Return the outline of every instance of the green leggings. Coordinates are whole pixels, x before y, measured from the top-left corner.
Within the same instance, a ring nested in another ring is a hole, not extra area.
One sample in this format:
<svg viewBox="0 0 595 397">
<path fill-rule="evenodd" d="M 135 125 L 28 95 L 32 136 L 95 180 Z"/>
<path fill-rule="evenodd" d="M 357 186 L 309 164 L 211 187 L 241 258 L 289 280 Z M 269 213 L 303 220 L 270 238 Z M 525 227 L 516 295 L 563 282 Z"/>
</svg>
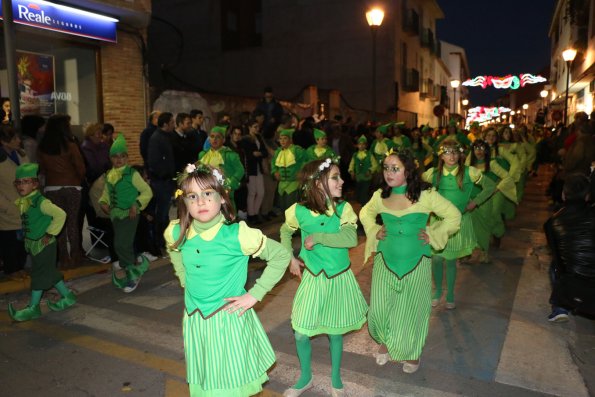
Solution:
<svg viewBox="0 0 595 397">
<path fill-rule="evenodd" d="M 295 331 L 295 336 L 297 352 L 300 363 L 301 375 L 298 381 L 293 387 L 295 389 L 300 389 L 306 386 L 312 378 L 311 359 L 311 353 L 312 353 L 310 337 Z M 332 388 L 341 389 L 343 388 L 340 372 L 343 348 L 343 335 L 328 335 L 330 344 L 331 362 L 331 374 Z"/>
<path fill-rule="evenodd" d="M 439 299 L 442 295 L 443 271 L 444 267 L 442 262 L 446 262 L 446 279 L 447 287 L 446 302 L 454 303 L 454 290 L 456 279 L 456 259 L 446 259 L 435 254 L 432 258 L 432 271 L 435 288 L 433 299 Z"/>
</svg>

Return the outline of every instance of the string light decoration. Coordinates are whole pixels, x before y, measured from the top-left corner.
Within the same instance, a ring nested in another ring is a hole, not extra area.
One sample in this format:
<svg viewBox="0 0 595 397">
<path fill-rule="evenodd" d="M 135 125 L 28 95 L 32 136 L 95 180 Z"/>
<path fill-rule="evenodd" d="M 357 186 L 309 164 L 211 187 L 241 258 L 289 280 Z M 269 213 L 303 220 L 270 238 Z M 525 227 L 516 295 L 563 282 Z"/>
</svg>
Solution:
<svg viewBox="0 0 595 397">
<path fill-rule="evenodd" d="M 469 79 L 462 83 L 463 86 L 468 86 L 475 87 L 479 86 L 484 89 L 490 86 L 492 86 L 497 89 L 517 89 L 526 85 L 546 82 L 548 80 L 540 75 L 524 74 L 520 74 L 519 76 L 513 75 L 508 75 L 503 77 L 487 76 L 478 76 L 472 79 Z"/>
<path fill-rule="evenodd" d="M 476 122 L 483 123 L 498 118 L 505 113 L 511 112 L 511 109 L 506 107 L 488 107 L 478 106 L 468 110 L 466 122 L 468 126 L 473 122 L 478 121 Z"/>
</svg>

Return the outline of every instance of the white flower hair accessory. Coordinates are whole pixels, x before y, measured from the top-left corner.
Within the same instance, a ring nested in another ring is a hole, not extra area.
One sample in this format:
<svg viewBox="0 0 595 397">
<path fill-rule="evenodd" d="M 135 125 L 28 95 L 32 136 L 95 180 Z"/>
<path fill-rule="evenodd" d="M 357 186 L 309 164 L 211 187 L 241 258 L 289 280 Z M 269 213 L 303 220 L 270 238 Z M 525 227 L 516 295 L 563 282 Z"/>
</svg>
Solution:
<svg viewBox="0 0 595 397">
<path fill-rule="evenodd" d="M 223 176 L 218 169 L 213 169 L 212 171 L 212 175 L 216 178 L 217 182 L 221 185 L 223 185 L 225 184 L 225 180 Z"/>
<path fill-rule="evenodd" d="M 179 186 L 189 175 L 197 172 L 206 174 L 210 174 L 214 176 L 218 184 L 222 186 L 227 190 L 230 190 L 229 181 L 225 179 L 223 175 L 220 170 L 201 163 L 196 164 L 192 164 L 188 163 L 185 168 L 183 172 L 179 173 L 176 178 Z"/>
<path fill-rule="evenodd" d="M 323 171 L 331 167 L 331 165 L 337 165 L 339 164 L 340 156 L 336 156 L 334 157 L 330 157 L 323 161 L 318 167 L 317 171 L 308 177 L 309 180 L 312 180 L 319 179 Z M 306 188 L 306 186 L 303 187 Z"/>
<path fill-rule="evenodd" d="M 189 174 L 195 171 L 196 169 L 196 165 L 194 164 L 188 163 L 186 167 L 185 168 L 185 172 Z"/>
</svg>

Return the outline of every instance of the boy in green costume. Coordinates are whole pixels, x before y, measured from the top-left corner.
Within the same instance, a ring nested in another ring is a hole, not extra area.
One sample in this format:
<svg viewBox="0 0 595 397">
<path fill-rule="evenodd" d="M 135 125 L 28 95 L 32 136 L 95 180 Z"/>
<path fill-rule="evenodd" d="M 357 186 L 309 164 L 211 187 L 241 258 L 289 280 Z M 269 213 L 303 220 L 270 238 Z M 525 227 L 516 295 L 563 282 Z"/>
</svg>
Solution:
<svg viewBox="0 0 595 397">
<path fill-rule="evenodd" d="M 142 256 L 142 262 L 137 265 L 133 244 L 139 219 L 140 213 L 147 205 L 153 196 L 152 190 L 139 173 L 128 165 L 128 150 L 124 136 L 120 133 L 110 148 L 110 157 L 113 167 L 107 172 L 105 186 L 99 202 L 103 211 L 109 215 L 114 229 L 114 247 L 120 262 L 120 267 L 124 269 L 127 277 L 119 279 L 114 269 L 112 273 L 112 283 L 126 293 L 130 293 L 136 289 L 141 278 L 148 268 L 149 263 L 146 257 Z"/>
<path fill-rule="evenodd" d="M 392 139 L 394 144 L 394 149 L 399 149 L 410 148 L 412 145 L 410 140 L 408 136 L 407 136 L 402 133 L 405 126 L 405 122 L 398 122 L 393 124 L 394 135 Z"/>
<path fill-rule="evenodd" d="M 31 290 L 32 288 L 30 304 L 22 310 L 15 310 L 10 303 L 7 310 L 14 321 L 28 321 L 41 316 L 40 301 L 44 290 L 55 287 L 62 296 L 60 300 L 54 303 L 48 302 L 48 307 L 54 311 L 60 311 L 76 303 L 76 297 L 64 284 L 63 277 L 56 267 L 57 246 L 55 237 L 63 227 L 66 217 L 65 212 L 39 193 L 38 164 L 32 163 L 21 164 L 17 169 L 14 184 L 20 196 L 15 202 L 20 211 L 25 233 L 25 249 L 32 257 Z"/>
<path fill-rule="evenodd" d="M 284 211 L 298 201 L 298 182 L 297 175 L 306 161 L 306 154 L 304 149 L 292 143 L 292 137 L 295 129 L 284 129 L 279 132 L 279 140 L 280 146 L 275 152 L 272 159 L 271 168 L 271 173 L 279 183 L 278 186 L 279 202 L 280 208 Z"/>
<path fill-rule="evenodd" d="M 318 129 L 314 129 L 313 131 L 316 144 L 309 147 L 306 151 L 306 162 L 320 159 L 333 158 L 337 157 L 337 155 L 327 144 L 327 137 L 325 132 Z"/>
<path fill-rule="evenodd" d="M 348 169 L 352 179 L 356 181 L 356 199 L 362 206 L 370 199 L 370 187 L 373 174 L 378 171 L 378 163 L 375 157 L 367 149 L 367 139 L 364 134 L 358 138 L 357 146 L 358 152 L 354 153 L 350 162 Z"/>
<path fill-rule="evenodd" d="M 230 196 L 233 202 L 234 193 L 240 186 L 245 170 L 238 154 L 234 151 L 224 145 L 227 126 L 216 126 L 211 129 L 209 136 L 210 148 L 199 153 L 198 160 L 199 163 L 211 166 L 221 170 L 226 179 L 226 184 L 231 189 Z"/>
</svg>

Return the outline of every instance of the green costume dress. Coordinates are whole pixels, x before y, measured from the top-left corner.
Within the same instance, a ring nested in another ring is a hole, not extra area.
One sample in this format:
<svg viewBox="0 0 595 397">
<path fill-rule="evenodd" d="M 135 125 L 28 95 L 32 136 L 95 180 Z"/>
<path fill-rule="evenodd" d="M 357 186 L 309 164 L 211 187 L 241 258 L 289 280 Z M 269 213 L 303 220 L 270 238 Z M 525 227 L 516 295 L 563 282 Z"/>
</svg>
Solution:
<svg viewBox="0 0 595 397">
<path fill-rule="evenodd" d="M 151 188 L 137 171 L 126 164 L 125 166 L 110 169 L 106 175 L 106 181 L 102 195 L 98 203 L 108 205 L 110 209 L 110 217 L 114 230 L 114 249 L 117 254 L 122 268 L 126 270 L 127 277 L 132 280 L 138 279 L 148 268 L 148 260 L 143 257 L 142 265 L 136 266 L 136 258 L 133 245 L 141 211 L 147 206 L 153 196 Z M 131 220 L 129 213 L 132 206 L 136 206 L 137 216 Z M 119 281 L 113 274 L 113 282 L 118 287 L 123 287 L 123 281 Z"/>
<path fill-rule="evenodd" d="M 351 269 L 348 249 L 357 245 L 357 217 L 349 203 L 343 201 L 336 206 L 336 214 L 330 207 L 326 214 L 318 214 L 299 204 L 295 204 L 285 212 L 286 220 L 281 229 L 281 243 L 287 248 L 291 249 L 291 235 L 301 228 L 302 245 L 300 256 L 306 266 L 293 302 L 291 319 L 293 329 L 303 335 L 312 336 L 320 334 L 341 335 L 361 328 L 366 320 L 367 304 Z M 308 236 L 312 236 L 315 245 L 312 250 L 305 249 L 303 243 Z"/>
<path fill-rule="evenodd" d="M 419 201 L 404 210 L 393 210 L 386 207 L 380 190 L 376 191 L 369 202 L 361 209 L 360 218 L 367 236 L 365 255 L 365 262 L 375 251 L 368 324 L 370 335 L 378 343 L 386 346 L 392 360 L 419 360 L 427 336 L 431 309 L 431 299 L 432 281 L 431 277 L 430 244 L 435 250 L 441 250 L 446 244 L 449 236 L 457 231 L 460 225 L 461 215 L 454 205 L 437 193 L 435 189 L 421 191 Z M 379 241 L 376 236 L 381 227 L 376 222 L 377 215 L 381 215 L 386 231 L 385 239 Z M 425 245 L 419 238 L 420 230 L 425 230 L 429 237 L 430 245 Z M 431 212 L 436 214 L 442 219 L 426 227 Z"/>
<path fill-rule="evenodd" d="M 470 213 L 465 210 L 471 199 L 474 185 L 480 185 L 482 190 L 472 200 L 479 206 L 485 202 L 494 192 L 496 187 L 495 183 L 489 178 L 484 178 L 481 172 L 474 167 L 465 166 L 464 171 L 462 189 L 460 189 L 457 183 L 457 175 L 460 167 L 456 166 L 450 170 L 445 166 L 443 170 L 443 174 L 437 187 L 437 176 L 434 168 L 427 170 L 422 177 L 425 181 L 430 183 L 437 188 L 439 193 L 445 198 L 453 203 L 462 214 L 461 225 L 459 231 L 450 237 L 444 249 L 438 250 L 434 250 L 433 254 L 440 256 L 448 260 L 469 256 L 477 245 L 477 242 Z M 436 222 L 439 218 L 433 217 L 432 222 Z"/>
<path fill-rule="evenodd" d="M 489 169 L 486 173 L 486 167 L 484 161 L 479 161 L 473 166 L 483 173 L 484 177 L 491 179 L 496 185 L 496 191 L 490 198 L 474 209 L 471 213 L 472 222 L 477 242 L 480 248 L 486 253 L 489 248 L 490 239 L 492 235 L 499 238 L 503 236 L 505 231 L 505 226 L 501 214 L 501 206 L 504 200 L 516 200 L 516 188 L 514 182 L 503 167 L 502 168 L 496 160 L 491 160 Z M 471 197 L 473 201 L 480 194 L 482 190 L 478 185 L 474 185 L 472 191 Z"/>
<path fill-rule="evenodd" d="M 204 150 L 199 153 L 198 160 L 200 163 L 221 169 L 226 180 L 229 184 L 230 189 L 233 191 L 237 190 L 240 186 L 245 170 L 238 154 L 234 151 L 223 145 L 219 150 L 214 150 L 211 148 L 208 150 Z M 233 192 L 231 192 L 229 197 L 234 197 Z"/>
<path fill-rule="evenodd" d="M 298 189 L 299 183 L 297 179 L 297 175 L 306 161 L 306 154 L 303 148 L 296 145 L 291 144 L 288 148 L 284 149 L 280 147 L 276 149 L 271 162 L 271 175 L 279 174 L 278 190 L 281 209 L 285 210 L 298 200 Z"/>
<path fill-rule="evenodd" d="M 377 172 L 379 168 L 379 165 L 375 157 L 367 150 L 362 151 L 358 150 L 352 157 L 348 169 L 350 174 L 355 175 L 356 189 L 356 200 L 362 205 L 366 203 L 369 199 L 371 182 L 373 174 Z"/>
<path fill-rule="evenodd" d="M 56 269 L 57 246 L 55 237 L 63 227 L 66 217 L 65 212 L 42 195 L 38 190 L 34 190 L 28 195 L 17 200 L 23 225 L 25 248 L 32 258 L 31 285 L 31 290 L 47 290 L 63 279 L 62 273 Z M 43 241 L 43 237 L 47 234 L 51 236 L 45 245 Z"/>
<path fill-rule="evenodd" d="M 192 397 L 207 397 L 246 396 L 256 394 L 262 390 L 262 384 L 268 380 L 266 372 L 274 363 L 275 355 L 264 330 L 254 310 L 250 309 L 241 316 L 223 310 L 228 303 L 224 298 L 241 296 L 247 292 L 244 288 L 247 278 L 249 256 L 258 257 L 268 262 L 261 276 L 248 293 L 260 301 L 282 277 L 290 261 L 290 254 L 278 242 L 269 239 L 259 230 L 248 227 L 245 222 L 227 224 L 221 213 L 208 223 L 192 222 L 181 245 L 175 250 L 172 245 L 180 236 L 179 220 L 172 221 L 164 233 L 174 270 L 184 290 L 185 308 L 183 322 L 183 331 L 188 383 Z"/>
<path fill-rule="evenodd" d="M 312 145 L 306 150 L 305 157 L 305 162 L 316 160 L 330 158 L 334 158 L 338 156 L 331 148 L 327 146 L 322 148 L 316 145 Z"/>
<path fill-rule="evenodd" d="M 395 149 L 401 149 L 410 148 L 412 145 L 410 139 L 405 135 L 402 134 L 398 136 L 396 134 L 392 139 L 394 146 Z"/>
</svg>

